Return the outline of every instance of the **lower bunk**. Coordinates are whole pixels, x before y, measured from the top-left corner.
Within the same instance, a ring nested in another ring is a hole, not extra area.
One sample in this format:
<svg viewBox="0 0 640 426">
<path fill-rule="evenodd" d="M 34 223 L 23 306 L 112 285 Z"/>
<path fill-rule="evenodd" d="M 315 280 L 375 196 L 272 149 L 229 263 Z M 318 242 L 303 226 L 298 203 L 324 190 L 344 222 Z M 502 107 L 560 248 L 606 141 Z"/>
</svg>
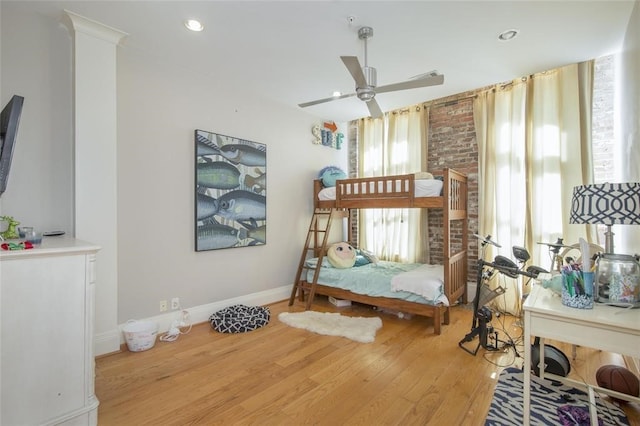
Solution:
<svg viewBox="0 0 640 426">
<path fill-rule="evenodd" d="M 466 282 L 455 283 L 444 281 L 444 267 L 440 265 L 408 264 L 382 261 L 361 266 L 343 269 L 330 267 L 324 258 L 322 267 L 318 268 L 316 284 L 312 284 L 316 273 L 316 266 L 310 263 L 306 278 L 297 283 L 298 295 L 300 301 L 307 297 L 312 299 L 318 294 L 351 301 L 400 312 L 432 318 L 434 329 L 434 334 L 439 335 L 442 331 L 441 324 L 450 324 L 450 305 L 462 298 L 466 304 Z M 308 262 L 312 263 L 318 259 L 312 259 Z"/>
</svg>

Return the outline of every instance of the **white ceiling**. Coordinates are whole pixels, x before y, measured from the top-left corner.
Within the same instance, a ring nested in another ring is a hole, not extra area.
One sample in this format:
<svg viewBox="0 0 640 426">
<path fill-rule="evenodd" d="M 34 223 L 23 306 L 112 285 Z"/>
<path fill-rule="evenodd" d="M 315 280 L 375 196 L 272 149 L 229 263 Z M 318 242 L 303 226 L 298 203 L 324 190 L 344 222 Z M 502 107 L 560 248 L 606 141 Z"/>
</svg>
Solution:
<svg viewBox="0 0 640 426">
<path fill-rule="evenodd" d="M 363 64 L 363 43 L 356 35 L 361 26 L 373 26 L 374 36 L 368 43 L 368 64 L 376 68 L 379 86 L 403 81 L 431 70 L 437 70 L 445 75 L 445 83 L 440 86 L 381 94 L 376 97 L 383 112 L 467 91 L 556 67 L 619 52 L 634 4 L 634 0 L 608 1 L 346 1 L 135 1 L 120 1 L 40 2 L 24 1 L 18 6 L 61 19 L 64 8 L 128 33 L 122 48 L 144 51 L 149 55 L 204 73 L 224 84 L 253 93 L 257 102 L 266 99 L 297 108 L 297 104 L 331 96 L 333 91 L 354 92 L 354 83 L 339 56 L 358 56 Z M 368 115 L 366 104 L 354 97 L 305 108 L 307 112 L 322 119 L 343 122 Z M 182 24 L 186 18 L 198 18 L 206 26 L 202 33 L 189 33 Z M 519 29 L 520 35 L 510 42 L 499 41 L 497 35 L 508 29 Z"/>
</svg>

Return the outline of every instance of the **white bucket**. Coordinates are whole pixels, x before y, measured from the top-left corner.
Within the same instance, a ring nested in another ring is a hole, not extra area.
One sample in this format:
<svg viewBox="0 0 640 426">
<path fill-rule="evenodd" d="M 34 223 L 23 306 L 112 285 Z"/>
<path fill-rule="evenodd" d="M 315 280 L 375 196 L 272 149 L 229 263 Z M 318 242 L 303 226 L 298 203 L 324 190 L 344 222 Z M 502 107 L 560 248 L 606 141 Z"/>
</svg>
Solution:
<svg viewBox="0 0 640 426">
<path fill-rule="evenodd" d="M 129 351 L 134 352 L 144 351 L 150 349 L 154 346 L 158 331 L 158 324 L 151 321 L 147 321 L 129 320 L 123 328 L 124 335 Z"/>
</svg>

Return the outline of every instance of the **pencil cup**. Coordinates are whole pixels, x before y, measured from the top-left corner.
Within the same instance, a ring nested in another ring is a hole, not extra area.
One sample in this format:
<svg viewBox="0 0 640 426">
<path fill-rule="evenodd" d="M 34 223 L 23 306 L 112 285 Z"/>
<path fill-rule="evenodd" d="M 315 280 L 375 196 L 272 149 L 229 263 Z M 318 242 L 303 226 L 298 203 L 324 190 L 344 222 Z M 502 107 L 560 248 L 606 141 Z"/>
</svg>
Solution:
<svg viewBox="0 0 640 426">
<path fill-rule="evenodd" d="M 562 290 L 562 303 L 567 306 L 580 309 L 592 309 L 594 302 L 593 292 L 594 272 L 589 272 L 575 271 L 563 271 L 562 274 L 563 281 Z"/>
</svg>

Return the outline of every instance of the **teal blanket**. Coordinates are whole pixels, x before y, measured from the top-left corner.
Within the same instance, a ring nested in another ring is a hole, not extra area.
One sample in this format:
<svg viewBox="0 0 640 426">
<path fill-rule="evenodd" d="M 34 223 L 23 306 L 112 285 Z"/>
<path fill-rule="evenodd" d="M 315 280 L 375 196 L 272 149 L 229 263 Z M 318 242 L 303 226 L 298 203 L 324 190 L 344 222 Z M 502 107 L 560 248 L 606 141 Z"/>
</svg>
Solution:
<svg viewBox="0 0 640 426">
<path fill-rule="evenodd" d="M 350 268 L 341 269 L 332 267 L 324 258 L 317 284 L 348 290 L 354 293 L 377 297 L 385 297 L 426 304 L 434 304 L 442 302 L 444 297 L 443 285 L 440 286 L 439 297 L 434 300 L 429 300 L 417 294 L 405 291 L 393 291 L 391 285 L 392 278 L 399 274 L 411 271 L 423 265 L 419 263 L 402 263 L 383 261 Z M 307 273 L 307 281 L 312 283 L 314 270 L 310 268 Z M 318 259 L 310 259 L 306 264 L 313 266 Z"/>
</svg>

